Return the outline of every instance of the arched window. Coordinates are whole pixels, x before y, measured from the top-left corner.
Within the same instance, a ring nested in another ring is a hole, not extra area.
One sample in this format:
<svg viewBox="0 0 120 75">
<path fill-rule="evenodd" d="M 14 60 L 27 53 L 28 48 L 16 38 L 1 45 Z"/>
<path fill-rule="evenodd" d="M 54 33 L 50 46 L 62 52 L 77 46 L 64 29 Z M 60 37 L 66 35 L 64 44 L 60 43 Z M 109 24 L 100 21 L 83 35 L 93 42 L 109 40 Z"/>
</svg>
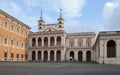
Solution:
<svg viewBox="0 0 120 75">
<path fill-rule="evenodd" d="M 50 61 L 54 61 L 54 51 L 50 51 Z"/>
<path fill-rule="evenodd" d="M 86 61 L 91 61 L 91 53 L 92 52 L 88 51 L 86 53 Z"/>
<path fill-rule="evenodd" d="M 115 41 L 111 40 L 110 39 L 107 43 L 107 57 L 116 57 L 116 45 Z"/>
<path fill-rule="evenodd" d="M 32 60 L 35 60 L 36 56 L 36 55 L 35 51 L 32 51 Z"/>
<path fill-rule="evenodd" d="M 57 58 L 57 61 L 61 61 L 61 51 L 59 49 L 56 54 Z"/>
<path fill-rule="evenodd" d="M 79 51 L 78 54 L 78 61 L 82 61 L 83 55 L 82 51 Z"/>
<path fill-rule="evenodd" d="M 61 46 L 61 37 L 59 35 L 57 38 L 57 46 Z"/>
<path fill-rule="evenodd" d="M 46 51 L 44 51 L 44 61 L 47 61 L 48 59 L 48 52 Z"/>
<path fill-rule="evenodd" d="M 38 51 L 38 60 L 41 60 L 41 51 Z"/>
<path fill-rule="evenodd" d="M 50 46 L 54 46 L 54 37 L 51 37 L 50 40 Z"/>
<path fill-rule="evenodd" d="M 71 61 L 72 60 L 74 60 L 74 52 L 72 50 L 70 53 L 70 57 L 72 57 Z"/>
<path fill-rule="evenodd" d="M 36 45 L 36 39 L 34 38 L 32 38 L 32 47 L 35 47 Z"/>
</svg>

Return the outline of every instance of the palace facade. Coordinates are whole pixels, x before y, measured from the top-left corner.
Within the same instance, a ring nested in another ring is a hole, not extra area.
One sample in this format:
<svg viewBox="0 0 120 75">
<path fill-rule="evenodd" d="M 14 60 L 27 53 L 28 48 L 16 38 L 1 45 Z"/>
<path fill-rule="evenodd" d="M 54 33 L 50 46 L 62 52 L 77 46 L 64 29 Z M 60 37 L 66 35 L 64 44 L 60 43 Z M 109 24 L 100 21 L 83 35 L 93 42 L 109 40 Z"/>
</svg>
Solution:
<svg viewBox="0 0 120 75">
<path fill-rule="evenodd" d="M 5 12 L 1 10 L 0 11 L 0 61 L 24 61 L 26 60 L 27 52 L 27 46 L 26 48 L 27 44 L 27 37 L 30 30 L 30 27 L 22 22 L 13 17 Z"/>
<path fill-rule="evenodd" d="M 40 19 L 38 22 L 38 32 L 34 32 L 29 34 L 28 37 L 28 43 L 29 41 L 28 50 L 28 60 L 31 61 L 94 61 L 103 64 L 120 64 L 120 31 L 108 31 L 98 32 L 100 33 L 96 36 L 97 35 L 93 32 L 89 32 L 73 33 L 66 33 L 64 30 L 64 19 L 62 18 L 62 14 L 60 10 L 60 14 L 58 19 L 58 23 L 54 24 L 45 24 L 44 19 L 43 21 L 42 12 L 41 15 Z"/>
<path fill-rule="evenodd" d="M 90 32 L 70 33 L 66 33 L 64 29 L 64 20 L 62 16 L 62 12 L 60 10 L 60 14 L 57 20 L 58 20 L 58 22 L 54 24 L 45 24 L 44 20 L 43 19 L 42 13 L 41 11 L 41 16 L 39 20 L 38 21 L 38 32 L 30 32 L 30 27 L 27 25 L 8 14 L 1 10 L 0 11 L 0 61 L 49 61 L 54 62 L 59 61 L 82 61 L 94 61 L 103 64 L 120 64 L 120 31 L 102 31 L 98 33 L 98 35 L 95 34 L 95 32 Z"/>
</svg>

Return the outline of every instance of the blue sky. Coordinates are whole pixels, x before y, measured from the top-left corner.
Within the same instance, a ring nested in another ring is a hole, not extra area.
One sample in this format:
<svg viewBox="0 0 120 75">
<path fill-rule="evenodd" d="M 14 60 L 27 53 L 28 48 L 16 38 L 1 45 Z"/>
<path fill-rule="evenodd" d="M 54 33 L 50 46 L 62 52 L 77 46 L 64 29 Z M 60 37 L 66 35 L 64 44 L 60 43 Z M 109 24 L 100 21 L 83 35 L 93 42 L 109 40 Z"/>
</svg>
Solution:
<svg viewBox="0 0 120 75">
<path fill-rule="evenodd" d="M 38 28 L 38 24 L 37 21 L 39 20 L 40 16 L 41 9 L 43 12 L 43 17 L 46 24 L 53 23 L 57 23 L 57 20 L 59 16 L 59 9 L 62 8 L 62 11 L 63 17 L 65 21 L 65 31 L 69 33 L 80 32 L 95 32 L 111 30 L 120 30 L 120 0 L 1 0 L 0 3 L 0 9 L 1 9 L 14 17 L 28 25 L 32 28 L 31 31 L 36 32 Z"/>
</svg>

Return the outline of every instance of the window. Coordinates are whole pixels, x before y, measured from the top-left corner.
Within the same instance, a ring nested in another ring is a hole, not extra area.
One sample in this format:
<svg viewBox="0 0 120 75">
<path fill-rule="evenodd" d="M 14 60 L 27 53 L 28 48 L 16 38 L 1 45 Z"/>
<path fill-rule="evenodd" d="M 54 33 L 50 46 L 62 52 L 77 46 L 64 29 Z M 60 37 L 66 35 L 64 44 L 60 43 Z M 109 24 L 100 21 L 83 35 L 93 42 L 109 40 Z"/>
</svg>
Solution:
<svg viewBox="0 0 120 75">
<path fill-rule="evenodd" d="M 27 37 L 28 33 L 26 30 L 26 35 Z"/>
<path fill-rule="evenodd" d="M 11 58 L 15 57 L 14 56 L 13 52 L 12 54 L 11 52 Z"/>
<path fill-rule="evenodd" d="M 19 58 L 19 54 L 17 54 L 17 58 Z"/>
<path fill-rule="evenodd" d="M 24 34 L 24 29 L 22 29 L 22 34 Z"/>
<path fill-rule="evenodd" d="M 42 27 L 39 27 L 39 29 L 42 29 Z"/>
<path fill-rule="evenodd" d="M 17 27 L 17 33 L 19 33 L 19 27 Z"/>
<path fill-rule="evenodd" d="M 5 24 L 5 28 L 7 28 L 8 27 L 8 23 L 6 19 Z"/>
<path fill-rule="evenodd" d="M 21 54 L 21 58 L 23 58 L 23 54 Z"/>
<path fill-rule="evenodd" d="M 14 23 L 12 23 L 11 27 L 11 31 L 14 31 Z"/>
<path fill-rule="evenodd" d="M 24 47 L 24 43 L 22 43 L 22 49 Z"/>
<path fill-rule="evenodd" d="M 16 44 L 17 48 L 19 46 L 19 42 L 17 40 L 17 46 Z"/>
<path fill-rule="evenodd" d="M 82 47 L 82 43 L 79 43 L 79 46 Z"/>
<path fill-rule="evenodd" d="M 4 44 L 7 44 L 7 37 L 5 37 L 4 40 Z"/>
<path fill-rule="evenodd" d="M 4 52 L 4 58 L 7 58 L 7 52 Z"/>
<path fill-rule="evenodd" d="M 11 42 L 11 46 L 13 46 L 14 42 L 12 38 Z"/>
<path fill-rule="evenodd" d="M 59 29 L 60 28 L 63 26 L 59 25 Z"/>
<path fill-rule="evenodd" d="M 90 47 L 90 43 L 88 43 L 88 47 Z"/>
</svg>

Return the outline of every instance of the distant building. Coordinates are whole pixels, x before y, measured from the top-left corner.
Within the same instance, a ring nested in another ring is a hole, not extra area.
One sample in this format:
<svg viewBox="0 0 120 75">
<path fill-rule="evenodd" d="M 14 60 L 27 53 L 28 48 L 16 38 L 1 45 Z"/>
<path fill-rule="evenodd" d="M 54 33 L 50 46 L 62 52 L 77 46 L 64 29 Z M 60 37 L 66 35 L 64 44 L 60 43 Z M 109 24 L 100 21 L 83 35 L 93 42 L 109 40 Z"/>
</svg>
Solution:
<svg viewBox="0 0 120 75">
<path fill-rule="evenodd" d="M 0 60 L 3 61 L 24 61 L 26 60 L 27 46 L 26 48 L 27 44 L 27 37 L 30 30 L 30 27 L 25 24 L 24 23 L 20 21 L 8 14 L 1 10 L 0 11 Z"/>
</svg>

